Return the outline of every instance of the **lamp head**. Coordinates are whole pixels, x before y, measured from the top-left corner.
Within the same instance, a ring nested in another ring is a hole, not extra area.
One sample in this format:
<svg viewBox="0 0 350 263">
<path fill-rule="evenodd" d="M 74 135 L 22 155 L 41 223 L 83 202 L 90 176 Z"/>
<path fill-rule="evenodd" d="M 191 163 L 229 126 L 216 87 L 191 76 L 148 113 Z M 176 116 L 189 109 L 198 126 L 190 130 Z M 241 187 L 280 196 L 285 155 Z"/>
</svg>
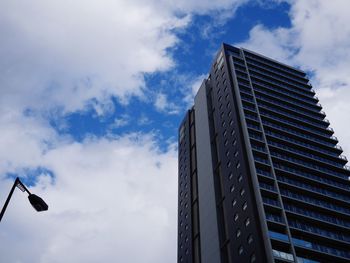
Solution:
<svg viewBox="0 0 350 263">
<path fill-rule="evenodd" d="M 38 196 L 34 194 L 30 194 L 28 197 L 29 200 L 32 206 L 33 206 L 35 210 L 39 212 L 48 210 L 48 206 L 43 199 Z"/>
</svg>

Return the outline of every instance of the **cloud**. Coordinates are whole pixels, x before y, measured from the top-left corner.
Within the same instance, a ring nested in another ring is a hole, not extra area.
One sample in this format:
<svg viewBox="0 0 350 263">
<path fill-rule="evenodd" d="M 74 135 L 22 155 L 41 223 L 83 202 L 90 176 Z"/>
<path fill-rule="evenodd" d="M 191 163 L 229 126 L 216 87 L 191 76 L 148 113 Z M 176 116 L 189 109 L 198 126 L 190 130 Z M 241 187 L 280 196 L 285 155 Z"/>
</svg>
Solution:
<svg viewBox="0 0 350 263">
<path fill-rule="evenodd" d="M 0 51 L 0 82 L 2 94 L 0 101 L 2 105 L 15 104 L 22 107 L 49 109 L 53 107 L 60 107 L 66 112 L 84 109 L 91 99 L 103 102 L 114 96 L 125 103 L 130 96 L 142 96 L 145 88 L 143 73 L 168 70 L 175 64 L 170 53 L 166 51 L 177 43 L 176 30 L 186 27 L 190 21 L 191 15 L 197 13 L 208 13 L 214 10 L 234 10 L 245 1 L 234 0 L 208 1 L 149 1 L 103 0 L 98 2 L 92 1 L 49 1 L 36 0 L 28 4 L 16 1 L 1 1 L 0 6 L 0 33 L 2 37 L 2 43 Z"/>
<path fill-rule="evenodd" d="M 293 65 L 310 72 L 311 81 L 329 118 L 344 149 L 346 154 L 350 154 L 350 135 L 348 132 L 348 125 L 344 120 L 350 113 L 350 107 L 348 102 L 350 98 L 350 76 L 348 73 L 350 66 L 350 18 L 347 13 L 349 6 L 348 0 L 324 1 L 317 0 L 307 1 L 295 0 L 297 1 L 287 1 L 291 4 L 291 9 L 289 14 L 291 19 L 291 28 L 283 28 L 269 29 L 261 25 L 255 26 L 250 32 L 249 38 L 245 41 L 236 45 L 242 46 Z"/>
<path fill-rule="evenodd" d="M 60 136 L 48 125 L 46 121 L 36 115 L 32 116 L 26 116 L 16 111 L 12 111 L 0 111 L 0 124 L 1 128 L 0 135 L 0 142 L 1 146 L 0 155 L 0 177 L 9 172 L 18 172 L 24 168 L 32 168 L 36 166 L 41 162 L 42 154 L 59 144 L 60 144 L 70 140 L 64 136 Z"/>
<path fill-rule="evenodd" d="M 274 30 L 269 29 L 260 24 L 258 24 L 251 29 L 249 33 L 249 37 L 246 41 L 239 43 L 234 44 L 239 47 L 243 47 L 250 50 L 272 57 L 278 61 L 285 62 L 289 64 L 293 63 L 294 48 L 290 40 L 290 29 L 284 28 L 278 28 Z"/>
<path fill-rule="evenodd" d="M 184 81 L 183 82 L 183 86 L 182 91 L 184 94 L 185 95 L 184 100 L 185 103 L 187 108 L 192 107 L 193 105 L 194 98 L 202 83 L 208 76 L 209 75 L 204 74 L 200 74 L 200 75 L 193 77 L 188 77 L 188 80 Z"/>
<path fill-rule="evenodd" d="M 35 0 L 28 3 L 13 1 L 0 1 L 0 32 L 1 36 L 0 59 L 0 144 L 0 199 L 4 201 L 13 181 L 8 178 L 8 172 L 25 176 L 26 172 L 36 173 L 35 184 L 30 190 L 42 196 L 50 206 L 48 212 L 38 214 L 29 206 L 25 196 L 17 189 L 1 224 L 0 241 L 1 260 L 5 262 L 75 262 L 176 262 L 177 154 L 173 144 L 163 151 L 165 144 L 155 140 L 152 135 L 136 134 L 119 137 L 95 137 L 91 135 L 81 142 L 76 142 L 71 134 L 62 134 L 51 126 L 50 120 L 54 119 L 63 129 L 68 128 L 64 117 L 71 113 L 88 112 L 92 108 L 98 117 L 115 113 L 114 98 L 126 106 L 131 97 L 143 97 L 146 90 L 144 75 L 173 68 L 176 64 L 169 50 L 178 44 L 177 32 L 186 28 L 193 15 L 234 9 L 244 2 L 239 0 L 199 1 L 192 0 L 180 1 L 105 0 L 97 1 L 49 1 Z M 158 99 L 159 105 L 169 112 L 177 109 L 170 105 L 163 106 L 167 99 L 165 91 Z M 122 116 L 116 118 L 116 125 L 124 124 Z"/>
<path fill-rule="evenodd" d="M 139 1 L 114 1 L 104 0 L 97 3 L 93 1 L 74 2 L 74 3 L 58 1 L 48 2 L 38 0 L 25 7 L 21 1 L 5 2 L 0 3 L 1 16 L 0 31 L 2 38 L 2 46 L 0 52 L 0 60 L 2 96 L 1 104 L 16 103 L 24 107 L 39 108 L 49 108 L 57 105 L 68 111 L 75 111 L 83 108 L 89 100 L 94 98 L 98 101 L 104 101 L 111 96 L 116 96 L 123 100 L 132 95 L 141 96 L 144 86 L 143 73 L 169 69 L 173 64 L 172 58 L 167 54 L 166 49 L 173 46 L 177 40 L 176 35 L 170 31 L 175 28 L 186 26 L 188 18 L 180 18 L 172 14 L 167 9 L 163 14 L 153 7 Z M 19 93 L 26 96 L 18 96 Z"/>
<path fill-rule="evenodd" d="M 17 190 L 1 224 L 0 252 L 3 262 L 104 262 L 150 262 L 154 263 L 175 262 L 176 256 L 176 232 L 177 174 L 177 154 L 172 146 L 165 153 L 159 150 L 153 136 L 145 134 L 132 134 L 123 137 L 115 138 L 90 139 L 80 143 L 68 143 L 42 155 L 41 163 L 54 172 L 55 182 L 45 175 L 39 176 L 37 185 L 29 190 L 45 198 L 50 207 L 47 212 L 38 214 L 29 205 L 24 194 Z M 5 198 L 12 182 L 4 179 L 1 185 L 1 201 Z M 137 248 L 137 253 L 130 252 Z"/>
<path fill-rule="evenodd" d="M 148 125 L 152 123 L 152 119 L 151 121 L 145 114 L 141 114 L 141 115 L 137 121 L 138 125 L 142 126 L 144 125 Z"/>
<path fill-rule="evenodd" d="M 167 95 L 161 92 L 156 95 L 154 105 L 157 110 L 161 112 L 164 112 L 168 114 L 178 114 L 180 111 L 180 107 L 174 103 L 168 101 Z"/>
<path fill-rule="evenodd" d="M 123 127 L 129 124 L 130 120 L 130 116 L 125 114 L 123 114 L 120 118 L 116 118 L 112 124 L 111 123 L 110 128 L 118 128 Z"/>
</svg>

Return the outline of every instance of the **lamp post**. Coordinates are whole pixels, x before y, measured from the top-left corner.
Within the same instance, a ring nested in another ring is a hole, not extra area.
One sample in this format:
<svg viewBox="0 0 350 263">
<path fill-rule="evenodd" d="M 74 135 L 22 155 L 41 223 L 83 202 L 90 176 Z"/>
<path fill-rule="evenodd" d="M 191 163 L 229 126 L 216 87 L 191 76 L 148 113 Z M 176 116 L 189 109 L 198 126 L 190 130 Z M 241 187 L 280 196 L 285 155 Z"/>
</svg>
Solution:
<svg viewBox="0 0 350 263">
<path fill-rule="evenodd" d="M 18 177 L 17 177 L 6 200 L 4 205 L 1 211 L 0 216 L 0 221 L 1 221 L 6 209 L 14 191 L 15 187 L 17 187 L 23 192 L 27 192 L 29 201 L 35 210 L 39 212 L 48 210 L 48 206 L 43 199 L 38 196 L 34 194 L 31 194 L 29 190 L 26 187 L 20 180 Z"/>
</svg>

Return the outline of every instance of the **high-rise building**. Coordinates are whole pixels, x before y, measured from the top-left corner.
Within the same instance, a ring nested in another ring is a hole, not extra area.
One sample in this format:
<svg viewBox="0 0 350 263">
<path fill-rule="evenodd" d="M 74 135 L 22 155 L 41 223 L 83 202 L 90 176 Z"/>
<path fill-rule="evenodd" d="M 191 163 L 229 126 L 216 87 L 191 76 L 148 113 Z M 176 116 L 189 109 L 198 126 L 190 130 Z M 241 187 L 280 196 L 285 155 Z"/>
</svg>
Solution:
<svg viewBox="0 0 350 263">
<path fill-rule="evenodd" d="M 223 44 L 211 68 L 208 78 L 204 80 L 195 98 L 193 108 L 189 110 L 179 128 L 179 192 L 178 215 L 178 262 L 210 263 L 281 262 L 313 263 L 320 262 L 350 262 L 350 185 L 347 161 L 338 142 L 317 98 L 304 72 L 253 52 Z"/>
</svg>

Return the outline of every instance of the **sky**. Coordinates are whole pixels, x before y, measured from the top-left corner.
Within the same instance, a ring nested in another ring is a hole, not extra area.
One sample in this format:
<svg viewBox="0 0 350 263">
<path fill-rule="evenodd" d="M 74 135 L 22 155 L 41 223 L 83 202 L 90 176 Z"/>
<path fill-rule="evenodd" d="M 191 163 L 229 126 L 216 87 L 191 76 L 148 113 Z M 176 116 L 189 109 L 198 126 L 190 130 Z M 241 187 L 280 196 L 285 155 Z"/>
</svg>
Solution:
<svg viewBox="0 0 350 263">
<path fill-rule="evenodd" d="M 346 0 L 323 1 L 319 0 L 201 0 L 108 0 L 42 1 L 1 0 L 0 8 L 0 204 L 4 202 L 17 175 L 28 185 L 30 191 L 43 197 L 49 206 L 49 211 L 38 214 L 30 206 L 26 197 L 20 190 L 16 189 L 0 226 L 0 261 L 9 263 L 102 262 L 138 262 L 149 263 L 176 262 L 177 236 L 177 129 L 203 79 L 207 76 L 213 57 L 223 42 L 252 50 L 306 71 L 346 156 L 350 151 L 349 119 L 350 113 L 350 2 Z"/>
</svg>

